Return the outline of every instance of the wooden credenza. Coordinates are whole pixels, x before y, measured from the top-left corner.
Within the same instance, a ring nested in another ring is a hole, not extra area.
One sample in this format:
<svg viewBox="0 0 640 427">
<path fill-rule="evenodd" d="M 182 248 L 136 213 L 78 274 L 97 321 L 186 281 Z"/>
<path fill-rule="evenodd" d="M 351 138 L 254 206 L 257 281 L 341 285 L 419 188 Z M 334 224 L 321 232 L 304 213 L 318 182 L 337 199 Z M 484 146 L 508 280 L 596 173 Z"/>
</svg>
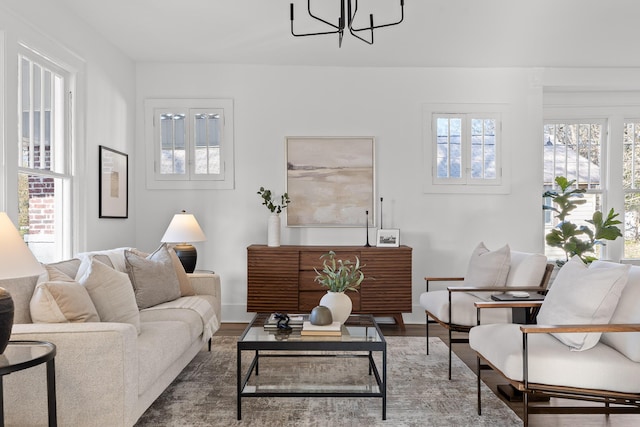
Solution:
<svg viewBox="0 0 640 427">
<path fill-rule="evenodd" d="M 353 312 L 393 316 L 398 324 L 403 325 L 401 312 L 412 312 L 412 248 L 405 246 L 384 248 L 355 246 L 292 246 L 269 247 L 265 245 L 252 245 L 247 248 L 248 254 L 247 270 L 248 282 L 247 312 L 308 312 L 317 305 L 327 289 L 319 285 L 314 279 L 316 275 L 314 267 L 321 271 L 323 262 L 320 257 L 331 250 L 335 251 L 337 259 L 348 259 L 355 261 L 356 255 L 364 266 L 362 270 L 366 277 L 358 292 L 347 292 L 353 303 Z"/>
</svg>

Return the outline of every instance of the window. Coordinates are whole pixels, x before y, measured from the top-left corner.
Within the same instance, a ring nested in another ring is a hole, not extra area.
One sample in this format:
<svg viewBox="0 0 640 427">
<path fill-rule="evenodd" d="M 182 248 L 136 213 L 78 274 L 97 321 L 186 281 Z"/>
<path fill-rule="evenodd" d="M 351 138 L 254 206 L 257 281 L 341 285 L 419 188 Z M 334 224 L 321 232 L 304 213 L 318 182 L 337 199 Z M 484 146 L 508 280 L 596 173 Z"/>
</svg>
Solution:
<svg viewBox="0 0 640 427">
<path fill-rule="evenodd" d="M 570 214 L 570 221 L 578 225 L 588 225 L 586 221 L 591 220 L 594 210 L 603 210 L 602 189 L 607 187 L 604 181 L 605 174 L 601 173 L 602 157 L 604 137 L 603 133 L 606 128 L 606 122 L 602 120 L 554 121 L 548 120 L 544 125 L 543 153 L 544 169 L 544 190 L 558 190 L 554 180 L 558 176 L 563 176 L 570 180 L 576 180 L 575 187 L 586 190 L 584 196 L 586 203 L 580 206 Z M 553 213 L 545 210 L 545 235 L 557 225 L 558 221 Z M 550 247 L 545 244 L 545 254 L 552 259 L 564 259 L 565 254 L 562 249 Z M 600 256 L 600 246 L 596 246 L 596 256 Z M 548 206 L 553 204 L 550 199 L 543 202 Z"/>
<path fill-rule="evenodd" d="M 146 100 L 146 111 L 149 125 L 147 129 L 147 148 L 152 155 L 147 156 L 147 188 L 188 189 L 220 189 L 233 188 L 234 167 L 233 162 L 233 116 L 232 101 L 225 99 L 195 100 L 178 99 L 176 100 Z"/>
<path fill-rule="evenodd" d="M 70 155 L 69 114 L 70 102 L 69 73 L 35 53 L 25 51 L 19 55 L 18 64 L 18 121 L 19 148 L 18 175 L 19 230 L 40 262 L 54 261 L 70 256 L 71 248 L 70 206 L 72 177 L 69 163 Z"/>
<path fill-rule="evenodd" d="M 431 106 L 427 105 L 424 109 L 424 120 L 425 126 L 424 137 L 425 167 L 426 171 L 425 192 L 444 193 L 452 192 L 485 193 L 508 193 L 508 183 L 504 176 L 504 150 L 502 136 L 502 116 L 506 106 L 499 105 Z"/>
</svg>

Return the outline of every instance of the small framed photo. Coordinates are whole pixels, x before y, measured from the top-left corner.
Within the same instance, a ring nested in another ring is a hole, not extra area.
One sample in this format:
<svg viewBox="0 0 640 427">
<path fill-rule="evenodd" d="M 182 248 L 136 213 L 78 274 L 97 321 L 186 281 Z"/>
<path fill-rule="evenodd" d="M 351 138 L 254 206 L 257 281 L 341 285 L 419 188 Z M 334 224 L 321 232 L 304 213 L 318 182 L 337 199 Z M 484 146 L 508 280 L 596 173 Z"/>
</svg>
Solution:
<svg viewBox="0 0 640 427">
<path fill-rule="evenodd" d="M 377 247 L 399 247 L 399 235 L 400 229 L 379 229 L 377 232 Z"/>
<path fill-rule="evenodd" d="M 100 144 L 99 149 L 99 214 L 99 218 L 128 218 L 128 155 L 101 145 Z"/>
</svg>

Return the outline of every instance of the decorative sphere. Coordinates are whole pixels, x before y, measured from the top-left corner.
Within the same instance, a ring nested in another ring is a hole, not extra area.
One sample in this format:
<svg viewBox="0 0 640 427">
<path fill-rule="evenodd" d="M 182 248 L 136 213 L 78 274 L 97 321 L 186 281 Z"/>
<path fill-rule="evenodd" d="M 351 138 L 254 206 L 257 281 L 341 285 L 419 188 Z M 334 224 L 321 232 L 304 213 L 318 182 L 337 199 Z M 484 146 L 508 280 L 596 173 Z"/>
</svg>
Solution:
<svg viewBox="0 0 640 427">
<path fill-rule="evenodd" d="M 309 318 L 310 324 L 320 326 L 329 325 L 333 322 L 332 314 L 329 308 L 325 306 L 316 306 L 311 312 Z"/>
</svg>

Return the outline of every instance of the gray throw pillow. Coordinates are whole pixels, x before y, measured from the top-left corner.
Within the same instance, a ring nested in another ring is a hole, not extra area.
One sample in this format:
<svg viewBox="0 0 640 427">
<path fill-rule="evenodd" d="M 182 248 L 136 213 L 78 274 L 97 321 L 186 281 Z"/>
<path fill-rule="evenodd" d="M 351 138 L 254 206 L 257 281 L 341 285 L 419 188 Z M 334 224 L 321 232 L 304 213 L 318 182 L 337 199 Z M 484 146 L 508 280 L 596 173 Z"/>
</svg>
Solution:
<svg viewBox="0 0 640 427">
<path fill-rule="evenodd" d="M 145 258 L 129 250 L 125 250 L 125 259 L 128 273 L 133 287 L 138 308 L 142 309 L 157 305 L 164 302 L 175 300 L 181 296 L 179 281 L 174 267 L 172 259 L 166 245 L 162 245 L 159 249 Z"/>
</svg>

